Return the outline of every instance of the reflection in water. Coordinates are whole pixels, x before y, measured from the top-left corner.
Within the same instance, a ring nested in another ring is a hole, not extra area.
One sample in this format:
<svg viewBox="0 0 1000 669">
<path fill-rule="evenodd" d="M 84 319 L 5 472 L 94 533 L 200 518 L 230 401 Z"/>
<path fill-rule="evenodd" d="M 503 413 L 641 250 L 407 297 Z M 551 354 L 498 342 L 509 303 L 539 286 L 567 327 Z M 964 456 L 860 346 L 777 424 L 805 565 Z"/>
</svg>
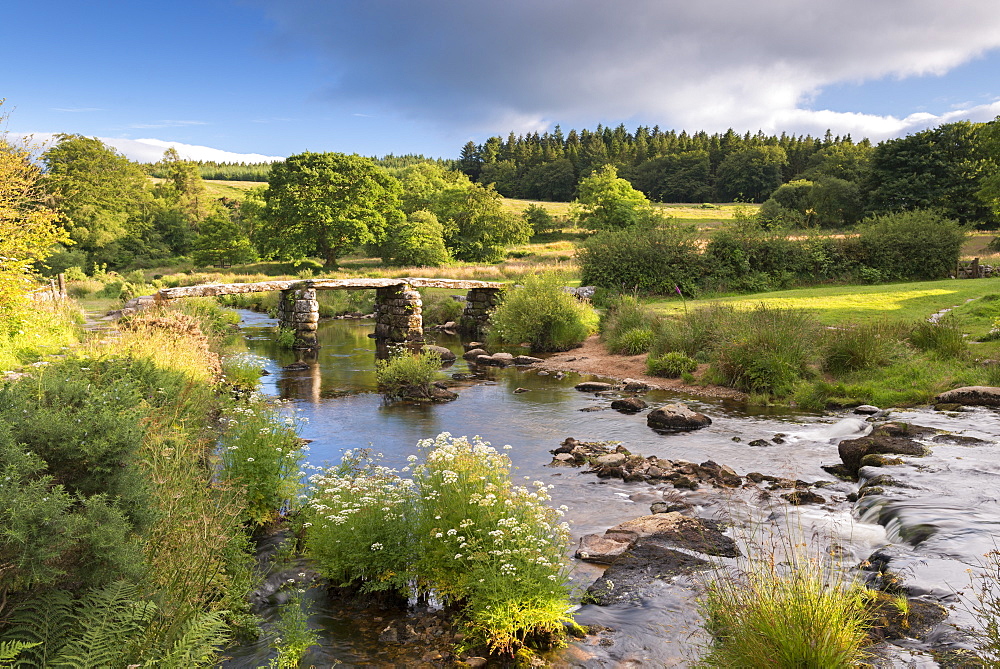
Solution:
<svg viewBox="0 0 1000 669">
<path fill-rule="evenodd" d="M 791 412 L 773 408 L 752 413 L 740 404 L 681 397 L 661 390 L 644 396 L 652 406 L 680 399 L 714 419 L 711 427 L 691 433 L 659 434 L 646 427 L 644 415 L 624 415 L 610 409 L 611 398 L 575 391 L 575 384 L 595 377 L 570 373 L 562 380 L 526 368 L 486 369 L 484 375 L 458 388 L 459 400 L 442 405 L 385 401 L 375 390 L 373 324 L 362 320 L 321 323 L 317 334 L 322 348 L 306 355 L 276 348 L 269 328 L 274 321 L 243 311 L 249 350 L 270 360 L 263 392 L 291 401 L 308 420 L 301 435 L 311 440 L 313 464 L 338 463 L 344 449 L 370 447 L 383 454 L 387 465 L 401 468 L 419 440 L 447 431 L 455 435 L 477 435 L 497 446 L 509 443 L 516 474 L 553 484 L 553 505 L 567 505 L 574 537 L 603 530 L 620 522 L 649 513 L 649 503 L 664 498 L 661 490 L 647 484 L 597 479 L 574 468 L 549 469 L 550 451 L 569 436 L 582 440 L 620 440 L 634 453 L 701 463 L 710 459 L 743 473 L 756 472 L 809 481 L 832 479 L 820 466 L 839 462 L 837 442 L 867 433 L 871 426 L 861 419 Z M 922 546 L 934 547 L 934 555 L 925 555 L 922 563 L 966 564 L 995 535 L 999 481 L 994 453 L 957 446 L 935 446 L 935 455 L 920 462 L 931 467 L 931 473 L 914 474 L 914 485 L 925 492 L 959 480 L 948 474 L 951 465 L 934 458 L 965 448 L 964 477 L 979 477 L 978 494 L 964 490 L 953 509 L 931 496 L 882 511 L 904 523 L 929 523 L 948 528 L 950 534 L 924 540 Z M 640 666 L 674 666 L 697 655 L 686 632 L 698 627 L 692 589 L 681 584 L 666 585 L 639 607 L 582 607 L 579 621 L 617 628 L 615 647 L 577 647 L 565 661 L 584 666 L 606 666 L 620 661 Z M 833 539 L 848 563 L 857 564 L 887 542 L 882 526 L 852 523 L 847 495 L 856 490 L 855 484 L 833 481 L 824 490 L 826 507 L 774 512 L 770 521 Z M 313 623 L 325 629 L 323 647 L 312 660 L 319 665 L 336 657 L 349 663 L 381 662 L 377 639 L 360 632 L 357 625 L 326 606 L 319 593 L 310 593 L 317 602 Z M 757 500 L 737 492 L 727 499 L 705 489 L 683 493 L 699 515 L 735 519 L 754 516 Z M 460 356 L 448 373 L 469 373 L 459 338 L 440 334 L 433 343 L 450 348 Z M 600 567 L 577 563 L 573 580 L 584 588 L 600 573 Z M 987 519 L 968 536 L 969 504 L 986 505 Z M 980 434 L 995 440 L 1000 433 L 1000 421 L 995 419 Z M 924 412 L 906 419 L 923 424 L 941 419 Z M 950 568 L 934 571 L 935 584 L 954 573 Z M 295 371 L 281 369 L 297 361 L 309 363 L 307 369 Z M 266 650 L 257 649 L 253 662 L 266 657 Z M 780 432 L 782 444 L 771 441 Z"/>
</svg>

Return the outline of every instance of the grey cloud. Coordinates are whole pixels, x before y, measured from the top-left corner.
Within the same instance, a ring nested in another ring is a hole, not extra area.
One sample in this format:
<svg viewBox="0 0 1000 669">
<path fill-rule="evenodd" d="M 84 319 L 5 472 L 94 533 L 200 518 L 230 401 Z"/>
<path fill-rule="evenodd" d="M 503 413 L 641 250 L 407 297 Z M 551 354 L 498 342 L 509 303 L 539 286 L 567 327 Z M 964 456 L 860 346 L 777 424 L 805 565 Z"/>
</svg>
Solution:
<svg viewBox="0 0 1000 669">
<path fill-rule="evenodd" d="M 278 44 L 296 50 L 304 45 L 320 54 L 330 83 L 324 93 L 328 99 L 476 131 L 497 131 L 515 120 L 523 130 L 566 119 L 639 119 L 687 129 L 765 128 L 794 118 L 803 123 L 817 113 L 800 108 L 819 90 L 833 83 L 940 73 L 1000 45 L 1000 15 L 992 0 L 907 0 L 900 2 L 857 0 L 806 4 L 787 0 L 636 0 L 613 3 L 606 0 L 423 0 L 288 0 L 257 4 L 276 23 Z"/>
</svg>

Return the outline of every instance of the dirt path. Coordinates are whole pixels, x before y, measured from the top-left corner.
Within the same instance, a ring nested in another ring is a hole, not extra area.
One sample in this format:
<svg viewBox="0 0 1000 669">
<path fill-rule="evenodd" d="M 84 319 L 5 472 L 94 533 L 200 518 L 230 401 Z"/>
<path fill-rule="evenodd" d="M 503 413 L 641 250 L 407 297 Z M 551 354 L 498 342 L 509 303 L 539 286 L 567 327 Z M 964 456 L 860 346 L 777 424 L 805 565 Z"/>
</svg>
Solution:
<svg viewBox="0 0 1000 669">
<path fill-rule="evenodd" d="M 646 375 L 646 354 L 631 356 L 609 354 L 597 335 L 586 340 L 582 346 L 567 352 L 554 354 L 536 367 L 553 371 L 570 371 L 597 375 L 620 380 L 627 378 L 639 380 L 655 388 L 670 390 L 708 397 L 717 398 L 745 399 L 746 395 L 739 391 L 721 386 L 709 385 L 705 386 L 685 384 L 681 379 L 670 379 Z"/>
</svg>

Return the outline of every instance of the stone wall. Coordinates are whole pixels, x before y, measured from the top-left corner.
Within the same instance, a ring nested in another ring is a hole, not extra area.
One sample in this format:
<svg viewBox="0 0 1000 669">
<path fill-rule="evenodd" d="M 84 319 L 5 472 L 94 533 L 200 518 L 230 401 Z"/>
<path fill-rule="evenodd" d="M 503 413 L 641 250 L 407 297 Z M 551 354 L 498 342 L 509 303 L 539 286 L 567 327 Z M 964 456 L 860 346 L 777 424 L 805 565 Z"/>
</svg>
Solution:
<svg viewBox="0 0 1000 669">
<path fill-rule="evenodd" d="M 420 294 L 408 284 L 376 289 L 375 316 L 375 329 L 374 336 L 376 340 L 384 340 L 390 343 L 423 342 L 422 315 L 422 302 Z"/>
<path fill-rule="evenodd" d="M 306 289 L 290 289 L 281 291 L 278 307 L 278 319 L 280 327 L 295 331 L 295 348 L 314 348 L 318 345 L 316 334 L 317 325 L 319 320 L 318 305 L 315 288 Z"/>
</svg>

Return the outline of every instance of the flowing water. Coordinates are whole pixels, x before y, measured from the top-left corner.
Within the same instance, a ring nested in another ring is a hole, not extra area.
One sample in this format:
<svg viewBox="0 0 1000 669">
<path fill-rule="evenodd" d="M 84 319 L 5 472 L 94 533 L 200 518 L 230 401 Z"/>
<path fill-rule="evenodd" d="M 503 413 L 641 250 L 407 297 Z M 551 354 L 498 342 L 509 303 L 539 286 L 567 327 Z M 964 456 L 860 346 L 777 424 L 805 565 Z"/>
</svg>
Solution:
<svg viewBox="0 0 1000 669">
<path fill-rule="evenodd" d="M 309 459 L 312 464 L 338 463 L 344 449 L 373 448 L 391 466 L 402 467 L 418 440 L 444 433 L 482 437 L 497 447 L 508 444 L 517 475 L 552 484 L 553 505 L 566 505 L 574 539 L 648 513 L 650 502 L 663 499 L 663 486 L 598 479 L 577 469 L 547 467 L 553 450 L 568 436 L 583 441 L 617 440 L 634 453 L 699 463 L 710 459 L 733 468 L 740 476 L 752 472 L 808 481 L 832 481 L 819 491 L 829 502 L 821 507 L 765 506 L 756 496 L 740 491 L 724 495 L 705 488 L 684 494 L 699 515 L 727 519 L 738 542 L 745 543 L 764 526 L 822 539 L 825 548 L 835 545 L 846 565 L 859 563 L 889 545 L 894 569 L 902 569 L 913 593 L 959 605 L 950 619 L 970 623 L 956 592 L 969 584 L 968 568 L 975 566 L 1000 533 L 1000 472 L 996 443 L 1000 438 L 1000 414 L 983 409 L 949 415 L 924 410 L 891 414 L 894 418 L 984 440 L 973 444 L 933 443 L 933 454 L 890 469 L 901 485 L 882 496 L 865 497 L 856 507 L 846 500 L 858 485 L 838 481 L 820 467 L 839 463 L 838 441 L 865 435 L 872 426 L 861 417 L 747 409 L 743 404 L 686 397 L 655 390 L 643 396 L 650 406 L 680 400 L 714 419 L 711 427 L 693 432 L 662 434 L 648 428 L 643 414 L 627 415 L 609 409 L 612 398 L 576 391 L 575 383 L 598 378 L 570 373 L 561 379 L 527 368 L 489 369 L 486 375 L 456 389 L 461 398 L 451 403 L 431 405 L 385 401 L 375 390 L 372 323 L 346 320 L 321 323 L 318 333 L 321 349 L 307 355 L 278 349 L 273 340 L 273 320 L 251 312 L 242 312 L 249 351 L 267 359 L 263 392 L 290 402 L 306 420 L 300 434 L 311 441 Z M 573 645 L 554 661 L 561 666 L 686 666 L 707 640 L 699 632 L 694 583 L 680 579 L 662 584 L 638 605 L 602 607 L 585 604 L 575 614 L 582 625 L 602 625 L 615 630 Z M 409 660 L 390 659 L 377 637 L 378 625 L 359 620 L 357 612 L 333 610 L 317 588 L 307 592 L 313 603 L 312 626 L 321 630 L 322 642 L 306 659 L 317 666 L 402 666 L 418 664 L 419 652 Z M 926 642 L 911 642 L 907 651 L 892 647 L 884 653 L 886 666 L 937 666 L 924 652 Z M 228 666 L 266 665 L 266 642 L 240 649 Z M 601 573 L 597 566 L 577 562 L 572 580 L 583 590 Z M 463 353 L 459 338 L 440 335 L 435 343 Z M 946 624 L 937 632 L 938 642 L 948 644 L 954 635 Z M 298 357 L 310 364 L 307 370 L 283 370 Z M 447 372 L 469 372 L 461 357 Z M 768 446 L 748 444 L 762 438 Z"/>
</svg>

